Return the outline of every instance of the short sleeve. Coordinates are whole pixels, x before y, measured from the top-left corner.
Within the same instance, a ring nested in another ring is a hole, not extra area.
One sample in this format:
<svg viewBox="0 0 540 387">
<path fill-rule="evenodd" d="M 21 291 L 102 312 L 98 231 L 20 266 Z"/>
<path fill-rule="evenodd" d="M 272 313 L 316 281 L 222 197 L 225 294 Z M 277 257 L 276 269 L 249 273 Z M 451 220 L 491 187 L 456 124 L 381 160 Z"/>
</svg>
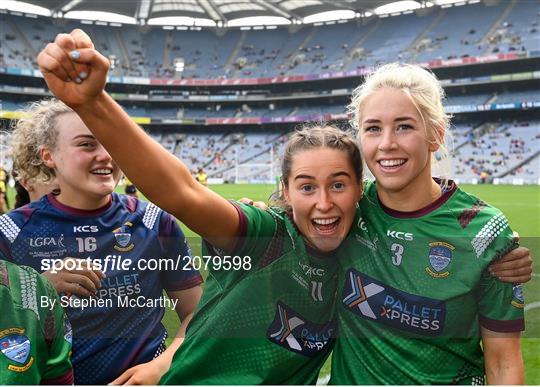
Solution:
<svg viewBox="0 0 540 387">
<path fill-rule="evenodd" d="M 198 270 L 189 264 L 192 253 L 186 238 L 175 219 L 168 213 L 163 212 L 160 221 L 159 237 L 164 253 L 160 259 L 173 263 L 175 265 L 162 265 L 163 269 L 161 275 L 164 289 L 170 291 L 178 291 L 188 289 L 200 284 L 204 281 Z"/>
<path fill-rule="evenodd" d="M 498 332 L 514 332 L 524 330 L 524 302 L 521 284 L 504 283 L 495 278 L 487 271 L 487 267 L 491 262 L 500 258 L 513 249 L 518 247 L 506 217 L 499 211 L 493 208 L 489 208 L 484 217 L 484 221 L 471 242 L 477 258 L 483 269 L 479 287 L 479 314 L 480 324 L 487 329 Z"/>
<path fill-rule="evenodd" d="M 232 201 L 238 213 L 239 219 L 239 229 L 235 243 L 235 247 L 229 252 L 224 252 L 203 240 L 203 255 L 225 257 L 229 256 L 231 260 L 241 264 L 236 269 L 226 270 L 223 266 L 220 268 L 209 266 L 208 271 L 207 285 L 205 288 L 205 294 L 214 291 L 219 291 L 232 285 L 249 273 L 258 269 L 264 264 L 265 257 L 269 251 L 273 249 L 276 243 L 280 237 L 278 232 L 281 223 L 283 229 L 283 222 L 280 222 L 278 214 L 271 210 L 265 211 L 252 206 Z M 215 283 L 220 285 L 215 287 L 209 285 Z"/>
<path fill-rule="evenodd" d="M 524 317 L 524 301 L 522 288 L 522 284 L 516 284 L 504 283 L 495 278 L 485 271 L 482 276 L 480 285 L 479 306 L 479 317 L 480 323 L 483 327 L 496 332 L 518 332 L 525 330 Z"/>
<path fill-rule="evenodd" d="M 70 358 L 72 346 L 72 329 L 64 310 L 61 305 L 59 297 L 52 285 L 43 277 L 38 276 L 44 285 L 49 299 L 56 299 L 53 309 L 47 312 L 45 319 L 44 327 L 46 342 L 49 348 L 49 355 L 47 359 L 45 371 L 43 375 L 41 384 L 70 385 L 74 383 L 72 366 Z"/>
<path fill-rule="evenodd" d="M 237 241 L 235 247 L 231 253 L 240 256 L 250 256 L 252 263 L 256 266 L 263 257 L 273 240 L 278 234 L 278 227 L 284 223 L 279 221 L 280 216 L 272 210 L 262 210 L 256 207 L 235 202 L 232 202 L 238 212 L 240 219 L 240 228 Z"/>
</svg>

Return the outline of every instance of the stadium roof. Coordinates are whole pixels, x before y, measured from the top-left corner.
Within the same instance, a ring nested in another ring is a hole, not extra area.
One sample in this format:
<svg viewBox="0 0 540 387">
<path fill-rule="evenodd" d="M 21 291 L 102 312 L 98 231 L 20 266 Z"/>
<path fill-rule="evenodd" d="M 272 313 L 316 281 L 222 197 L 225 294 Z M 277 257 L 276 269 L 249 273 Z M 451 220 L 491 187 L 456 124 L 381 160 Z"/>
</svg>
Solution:
<svg viewBox="0 0 540 387">
<path fill-rule="evenodd" d="M 370 16 L 374 14 L 398 12 L 460 0 L 409 0 L 405 1 L 385 0 L 26 0 L 22 1 L 2 0 L 2 3 L 36 6 L 48 11 L 49 16 L 85 19 L 83 12 L 91 11 L 97 15 L 114 14 L 108 21 L 116 21 L 124 23 L 174 25 L 233 26 L 235 20 L 254 20 L 246 25 L 269 24 L 295 24 Z M 274 21 L 258 23 L 255 18 L 264 17 Z M 319 21 L 315 15 L 320 15 Z"/>
</svg>

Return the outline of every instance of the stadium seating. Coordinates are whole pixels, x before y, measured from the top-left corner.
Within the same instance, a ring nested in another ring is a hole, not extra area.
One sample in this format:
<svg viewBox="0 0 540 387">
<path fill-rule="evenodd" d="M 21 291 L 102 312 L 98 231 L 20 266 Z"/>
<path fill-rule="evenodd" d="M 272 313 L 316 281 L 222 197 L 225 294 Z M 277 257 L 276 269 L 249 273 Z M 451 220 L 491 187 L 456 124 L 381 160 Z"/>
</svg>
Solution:
<svg viewBox="0 0 540 387">
<path fill-rule="evenodd" d="M 97 48 L 113 62 L 112 76 L 168 78 L 230 79 L 314 74 L 360 69 L 395 60 L 416 62 L 502 53 L 538 50 L 540 46 L 538 29 L 539 1 L 489 1 L 463 6 L 425 8 L 419 12 L 382 18 L 374 17 L 322 25 L 297 25 L 272 29 L 242 30 L 238 29 L 166 30 L 159 27 L 125 25 L 121 27 L 81 24 L 76 21 L 57 19 L 31 18 L 1 13 L 0 18 L 0 66 L 21 69 L 36 69 L 36 53 L 57 34 L 78 27 L 87 31 L 94 40 Z M 452 129 L 454 149 L 452 175 L 461 181 L 476 181 L 483 171 L 502 182 L 518 179 L 538 182 L 540 176 L 538 155 L 540 122 L 533 120 L 512 122 L 510 118 L 481 120 L 469 117 L 467 123 L 460 119 Z M 228 181 L 271 181 L 278 171 L 274 169 L 286 138 L 283 132 L 266 133 L 260 126 L 243 130 L 246 126 L 216 133 L 189 133 L 182 125 L 182 131 L 152 131 L 151 135 L 170 152 L 186 161 L 192 170 L 204 167 L 210 178 L 219 178 Z M 169 105 L 120 101 L 131 117 L 149 117 L 153 120 L 202 120 L 220 118 L 283 118 L 308 115 L 315 120 L 325 114 L 340 114 L 345 112 L 343 100 L 330 103 L 300 98 L 270 103 L 205 102 Z M 449 107 L 491 104 L 516 104 L 540 102 L 536 89 L 504 91 L 482 88 L 477 92 L 448 86 L 445 105 Z M 21 109 L 27 96 L 12 99 L 3 94 L 0 98 L 0 110 L 11 111 Z M 184 61 L 184 73 L 175 72 L 174 63 Z"/>
<path fill-rule="evenodd" d="M 461 182 L 476 182 L 480 180 L 480 173 L 487 172 L 490 179 L 496 178 L 501 182 L 511 182 L 515 179 L 522 179 L 527 182 L 538 182 L 540 178 L 539 152 L 540 148 L 540 120 L 529 122 L 505 122 L 499 123 L 487 122 L 468 125 L 461 124 L 452 127 L 453 144 L 450 148 L 455 150 L 451 160 L 452 170 L 450 176 Z M 200 167 L 204 168 L 210 178 L 218 178 L 232 183 L 239 179 L 246 182 L 273 182 L 274 177 L 279 175 L 279 161 L 283 153 L 283 147 L 288 135 L 283 133 L 224 132 L 220 133 L 177 133 L 152 131 L 150 135 L 170 152 L 186 162 L 191 171 L 195 171 Z M 0 145 L 5 142 L 5 132 L 0 138 Z M 3 164 L 10 164 L 6 158 Z"/>
<path fill-rule="evenodd" d="M 536 50 L 540 47 L 537 19 L 540 6 L 536 1 L 501 1 L 446 8 L 434 7 L 418 13 L 382 18 L 375 17 L 336 23 L 331 25 L 310 25 L 246 31 L 237 29 L 219 30 L 204 29 L 200 31 L 184 30 L 164 30 L 159 27 L 142 27 L 126 25 L 121 27 L 81 24 L 75 21 L 37 18 L 0 14 L 1 33 L 0 66 L 28 69 L 35 68 L 36 53 L 59 33 L 78 27 L 87 31 L 104 54 L 113 60 L 115 66 L 111 75 L 166 78 L 176 77 L 208 79 L 257 77 L 283 75 L 301 75 L 362 68 L 393 60 L 423 62 L 431 60 L 483 55 L 491 53 Z M 175 73 L 175 61 L 184 61 L 184 73 Z"/>
<path fill-rule="evenodd" d="M 540 174 L 537 154 L 540 148 L 540 121 L 520 122 L 486 123 L 469 133 L 468 141 L 460 146 L 455 153 L 452 162 L 454 171 L 451 175 L 462 181 L 469 182 L 479 180 L 482 172 L 487 173 L 490 179 L 497 178 L 509 182 L 509 178 L 519 175 L 533 181 L 538 181 Z"/>
<path fill-rule="evenodd" d="M 520 51 L 537 50 L 540 46 L 540 37 L 538 23 L 538 17 L 540 10 L 540 4 L 536 1 L 518 1 L 512 3 L 514 5 L 508 15 L 499 22 L 498 27 L 495 32 L 488 41 L 488 52 L 492 53 L 503 52 Z"/>
</svg>

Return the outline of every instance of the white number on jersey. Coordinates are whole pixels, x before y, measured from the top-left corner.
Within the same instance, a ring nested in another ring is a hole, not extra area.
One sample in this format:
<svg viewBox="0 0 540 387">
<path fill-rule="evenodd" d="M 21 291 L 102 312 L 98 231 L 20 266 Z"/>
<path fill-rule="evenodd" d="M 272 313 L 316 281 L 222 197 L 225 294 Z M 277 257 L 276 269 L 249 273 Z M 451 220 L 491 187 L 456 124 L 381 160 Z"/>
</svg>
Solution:
<svg viewBox="0 0 540 387">
<path fill-rule="evenodd" d="M 78 245 L 78 249 L 80 253 L 87 252 L 92 252 L 96 250 L 97 248 L 97 242 L 96 238 L 92 237 L 80 238 L 82 237 L 78 237 L 76 238 Z"/>
<path fill-rule="evenodd" d="M 392 263 L 396 266 L 400 266 L 403 257 L 402 255 L 404 251 L 404 247 L 400 244 L 397 243 L 393 243 L 391 247 L 391 251 L 395 254 L 392 257 Z"/>
</svg>

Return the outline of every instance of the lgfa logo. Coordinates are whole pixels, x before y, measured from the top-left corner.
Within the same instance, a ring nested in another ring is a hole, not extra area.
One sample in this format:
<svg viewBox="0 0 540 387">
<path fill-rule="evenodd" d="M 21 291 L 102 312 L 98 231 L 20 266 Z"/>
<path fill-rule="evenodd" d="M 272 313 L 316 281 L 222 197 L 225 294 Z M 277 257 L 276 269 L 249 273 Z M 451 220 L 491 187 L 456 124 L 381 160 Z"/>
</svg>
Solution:
<svg viewBox="0 0 540 387">
<path fill-rule="evenodd" d="M 43 237 L 29 238 L 29 247 L 33 247 L 56 246 L 64 248 L 65 247 L 63 243 L 64 237 L 62 233 L 58 238 L 52 237 Z"/>
</svg>

